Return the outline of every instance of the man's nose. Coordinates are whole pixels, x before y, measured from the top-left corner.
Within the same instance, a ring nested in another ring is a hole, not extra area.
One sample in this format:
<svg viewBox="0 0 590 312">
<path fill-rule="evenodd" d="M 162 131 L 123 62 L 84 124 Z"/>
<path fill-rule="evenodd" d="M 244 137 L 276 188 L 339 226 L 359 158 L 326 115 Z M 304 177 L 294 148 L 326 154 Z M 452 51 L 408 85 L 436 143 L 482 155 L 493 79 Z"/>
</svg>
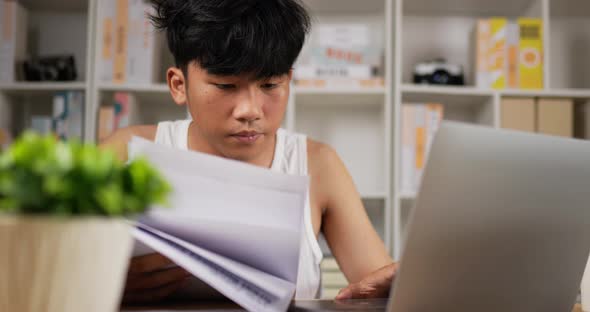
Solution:
<svg viewBox="0 0 590 312">
<path fill-rule="evenodd" d="M 244 93 L 240 98 L 238 102 L 233 111 L 233 117 L 237 120 L 244 122 L 250 122 L 255 121 L 261 119 L 263 114 L 262 110 L 262 106 L 257 96 L 256 91 L 250 90 Z"/>
</svg>

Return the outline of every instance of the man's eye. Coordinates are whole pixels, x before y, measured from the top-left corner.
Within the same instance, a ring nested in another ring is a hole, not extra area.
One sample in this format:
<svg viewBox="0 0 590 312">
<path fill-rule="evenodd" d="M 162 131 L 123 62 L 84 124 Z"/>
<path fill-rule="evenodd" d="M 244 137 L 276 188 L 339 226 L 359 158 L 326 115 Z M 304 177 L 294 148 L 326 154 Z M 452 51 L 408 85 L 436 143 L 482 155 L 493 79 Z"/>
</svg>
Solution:
<svg viewBox="0 0 590 312">
<path fill-rule="evenodd" d="M 222 90 L 230 90 L 235 88 L 236 86 L 233 84 L 215 84 L 216 87 Z"/>
<path fill-rule="evenodd" d="M 264 89 L 273 89 L 277 87 L 278 85 L 279 84 L 269 83 L 265 83 L 264 85 L 263 83 L 261 87 Z"/>
</svg>

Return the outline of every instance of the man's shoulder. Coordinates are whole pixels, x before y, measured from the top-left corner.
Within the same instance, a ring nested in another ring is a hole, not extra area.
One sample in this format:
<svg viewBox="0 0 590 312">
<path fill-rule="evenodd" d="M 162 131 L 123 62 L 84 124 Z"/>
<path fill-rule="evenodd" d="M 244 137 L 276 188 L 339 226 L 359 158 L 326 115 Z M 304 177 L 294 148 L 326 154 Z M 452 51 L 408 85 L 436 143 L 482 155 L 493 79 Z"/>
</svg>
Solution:
<svg viewBox="0 0 590 312">
<path fill-rule="evenodd" d="M 327 144 L 308 138 L 307 141 L 307 147 L 308 165 L 311 172 L 317 172 L 320 170 L 325 170 L 328 166 L 332 166 L 336 163 L 340 163 L 340 159 L 334 148 Z"/>
<path fill-rule="evenodd" d="M 137 126 L 132 126 L 116 130 L 113 134 L 108 137 L 100 142 L 99 141 L 100 148 L 107 148 L 115 151 L 118 157 L 122 160 L 127 160 L 127 145 L 133 136 L 137 136 L 154 142 L 156 136 L 157 126 L 155 125 L 139 125 Z"/>
</svg>

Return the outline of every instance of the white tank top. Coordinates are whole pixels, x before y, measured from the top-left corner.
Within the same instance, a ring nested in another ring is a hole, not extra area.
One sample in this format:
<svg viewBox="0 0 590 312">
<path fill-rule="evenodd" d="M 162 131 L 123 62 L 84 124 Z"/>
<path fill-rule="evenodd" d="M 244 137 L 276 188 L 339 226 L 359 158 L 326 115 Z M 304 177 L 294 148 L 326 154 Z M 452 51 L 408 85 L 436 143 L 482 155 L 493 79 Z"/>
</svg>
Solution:
<svg viewBox="0 0 590 312">
<path fill-rule="evenodd" d="M 320 281 L 321 275 L 319 266 L 323 256 L 313 229 L 311 218 L 310 200 L 308 195 L 304 209 L 304 220 L 300 250 L 298 274 L 295 299 L 302 300 L 319 298 L 320 292 Z M 273 161 L 270 169 L 274 171 L 287 174 L 304 175 L 308 175 L 307 156 L 307 136 L 289 132 L 281 128 L 277 132 L 277 137 Z M 182 120 L 178 121 L 173 121 L 159 122 L 154 142 L 183 150 L 188 150 L 188 131 L 191 120 Z"/>
</svg>

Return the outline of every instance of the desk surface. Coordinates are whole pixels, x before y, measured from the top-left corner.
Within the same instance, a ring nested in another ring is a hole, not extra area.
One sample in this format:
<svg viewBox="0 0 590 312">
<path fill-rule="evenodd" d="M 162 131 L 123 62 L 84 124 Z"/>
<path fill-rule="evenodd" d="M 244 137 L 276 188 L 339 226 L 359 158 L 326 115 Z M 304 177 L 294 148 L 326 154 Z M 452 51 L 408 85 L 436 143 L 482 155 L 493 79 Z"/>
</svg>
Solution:
<svg viewBox="0 0 590 312">
<path fill-rule="evenodd" d="M 149 307 L 136 307 L 124 308 L 123 311 L 142 311 L 146 312 L 151 311 L 159 311 L 157 312 L 166 311 L 195 311 L 228 312 L 238 312 L 245 311 L 238 306 L 232 303 L 209 303 L 205 304 L 201 303 L 202 304 L 193 304 L 171 305 L 165 305 Z M 580 305 L 578 303 L 571 312 L 583 312 Z"/>
</svg>

